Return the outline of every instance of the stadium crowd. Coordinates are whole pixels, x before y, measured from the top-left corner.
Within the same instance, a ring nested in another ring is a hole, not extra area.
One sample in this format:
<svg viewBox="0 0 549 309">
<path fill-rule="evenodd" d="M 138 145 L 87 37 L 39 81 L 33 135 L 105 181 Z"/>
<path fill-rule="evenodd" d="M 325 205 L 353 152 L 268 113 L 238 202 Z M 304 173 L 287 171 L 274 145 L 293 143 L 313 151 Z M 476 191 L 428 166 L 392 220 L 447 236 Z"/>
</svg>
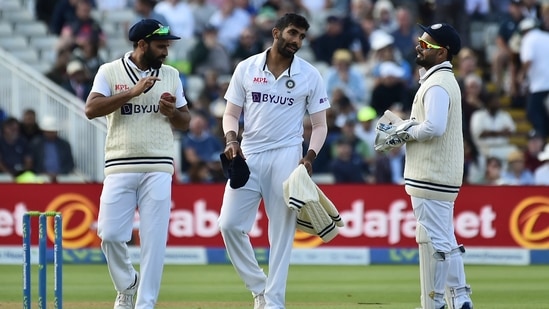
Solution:
<svg viewBox="0 0 549 309">
<path fill-rule="evenodd" d="M 465 139 L 464 183 L 494 185 L 549 185 L 549 147 L 546 143 L 549 132 L 549 69 L 549 59 L 542 52 L 549 49 L 549 3 L 535 0 L 216 0 L 36 0 L 35 17 L 48 26 L 49 32 L 59 37 L 55 52 L 56 60 L 46 77 L 85 101 L 98 68 L 102 64 L 123 55 L 112 55 L 106 60 L 102 51 L 108 48 L 109 36 L 96 16 L 110 10 L 132 10 L 137 21 L 143 18 L 153 18 L 168 26 L 183 41 L 172 46 L 169 52 L 179 56 L 168 58 L 179 69 L 193 116 L 188 132 L 178 132 L 181 139 L 180 183 L 225 182 L 218 156 L 224 146 L 221 119 L 225 107 L 224 94 L 233 69 L 239 61 L 261 51 L 272 42 L 271 30 L 277 17 L 287 12 L 298 12 L 308 17 L 312 26 L 304 46 L 297 54 L 314 63 L 324 77 L 332 106 L 328 114 L 329 131 L 327 140 L 314 163 L 314 174 L 328 176 L 326 182 L 343 183 L 402 184 L 405 147 L 378 154 L 374 151 L 375 123 L 387 108 L 406 117 L 418 86 L 417 66 L 415 62 L 417 39 L 421 34 L 418 24 L 450 23 L 460 32 L 464 47 L 452 63 L 462 91 L 463 131 Z M 2 126 L 0 141 L 0 172 L 17 177 L 28 171 L 49 175 L 52 182 L 58 174 L 72 173 L 75 169 L 69 144 L 58 135 L 54 119 L 42 119 L 29 109 L 18 119 L 0 112 Z M 521 110 L 525 115 L 529 131 L 520 144 L 512 137 L 521 136 L 511 110 Z M 497 25 L 496 32 L 490 40 L 485 39 L 488 25 Z M 189 81 L 194 77 L 200 78 L 203 86 L 197 91 Z M 305 120 L 304 141 L 306 145 L 311 129 L 310 123 Z M 133 23 L 123 25 L 125 34 Z M 182 47 L 187 53 L 177 52 Z"/>
</svg>

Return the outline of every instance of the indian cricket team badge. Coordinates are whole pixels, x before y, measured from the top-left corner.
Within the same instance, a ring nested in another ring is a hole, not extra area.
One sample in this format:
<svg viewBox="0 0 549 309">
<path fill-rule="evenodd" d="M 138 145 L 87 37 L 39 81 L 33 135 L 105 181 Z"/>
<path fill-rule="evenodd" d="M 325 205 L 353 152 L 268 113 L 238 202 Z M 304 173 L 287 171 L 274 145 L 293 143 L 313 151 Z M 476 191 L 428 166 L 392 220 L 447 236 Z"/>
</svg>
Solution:
<svg viewBox="0 0 549 309">
<path fill-rule="evenodd" d="M 288 89 L 291 89 L 295 87 L 295 81 L 291 80 L 293 79 L 288 79 L 285 84 Z"/>
</svg>

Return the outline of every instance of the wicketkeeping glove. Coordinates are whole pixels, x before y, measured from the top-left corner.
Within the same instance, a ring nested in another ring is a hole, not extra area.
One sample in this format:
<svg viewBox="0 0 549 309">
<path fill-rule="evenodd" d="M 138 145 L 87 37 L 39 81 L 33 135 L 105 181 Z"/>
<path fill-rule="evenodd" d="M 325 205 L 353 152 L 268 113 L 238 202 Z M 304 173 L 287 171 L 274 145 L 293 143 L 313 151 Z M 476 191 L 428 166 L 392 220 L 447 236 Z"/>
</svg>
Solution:
<svg viewBox="0 0 549 309">
<path fill-rule="evenodd" d="M 374 147 L 376 151 L 386 151 L 392 148 L 397 148 L 403 145 L 408 141 L 412 139 L 407 131 L 411 126 L 419 124 L 413 120 L 404 120 L 397 125 L 396 125 L 379 122 L 376 127 L 376 136 L 375 143 Z"/>
<path fill-rule="evenodd" d="M 386 151 L 391 148 L 391 144 L 398 143 L 399 141 L 390 140 L 390 137 L 394 135 L 396 131 L 396 126 L 389 124 L 378 122 L 376 129 L 376 135 L 374 147 L 375 151 Z"/>
<path fill-rule="evenodd" d="M 406 142 L 412 140 L 412 137 L 409 135 L 408 130 L 411 127 L 419 124 L 419 123 L 412 119 L 408 120 L 405 120 L 396 127 L 396 131 L 395 133 L 398 137 Z"/>
</svg>

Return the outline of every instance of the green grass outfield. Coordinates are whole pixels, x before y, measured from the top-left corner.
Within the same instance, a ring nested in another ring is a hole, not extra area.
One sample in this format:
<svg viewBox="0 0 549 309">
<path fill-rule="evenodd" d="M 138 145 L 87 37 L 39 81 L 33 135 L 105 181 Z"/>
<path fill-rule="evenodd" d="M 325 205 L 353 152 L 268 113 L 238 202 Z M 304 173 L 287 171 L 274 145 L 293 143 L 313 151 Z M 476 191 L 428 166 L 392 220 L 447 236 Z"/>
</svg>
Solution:
<svg viewBox="0 0 549 309">
<path fill-rule="evenodd" d="M 393 266 L 313 266 L 291 265 L 287 292 L 287 309 L 369 309 L 373 308 L 394 309 L 413 309 L 419 306 L 419 298 L 418 267 L 413 265 Z M 252 298 L 230 265 L 190 265 L 180 266 L 170 265 L 165 267 L 161 292 L 156 308 L 181 308 L 204 309 L 238 308 L 253 309 Z M 549 266 L 480 266 L 466 265 L 468 280 L 472 287 L 475 309 L 549 309 Z M 64 273 L 64 309 L 105 309 L 112 308 L 115 294 L 105 265 L 65 265 L 63 269 Z M 22 308 L 22 276 L 21 267 L 16 265 L 0 265 L 0 309 Z M 33 270 L 33 308 L 37 308 L 37 266 Z M 48 264 L 49 301 L 53 300 L 53 267 Z M 52 303 L 48 302 L 48 308 L 53 308 Z"/>
</svg>

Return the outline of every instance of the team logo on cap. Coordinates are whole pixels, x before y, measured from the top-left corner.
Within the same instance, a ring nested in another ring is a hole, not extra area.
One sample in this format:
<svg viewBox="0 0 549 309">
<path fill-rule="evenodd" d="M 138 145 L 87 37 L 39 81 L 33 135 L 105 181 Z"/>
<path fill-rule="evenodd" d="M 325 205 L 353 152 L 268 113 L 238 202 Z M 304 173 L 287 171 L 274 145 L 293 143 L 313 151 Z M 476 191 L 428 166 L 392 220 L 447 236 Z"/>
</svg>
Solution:
<svg viewBox="0 0 549 309">
<path fill-rule="evenodd" d="M 287 88 L 291 89 L 295 87 L 295 81 L 292 80 L 292 79 L 288 79 L 290 80 L 287 80 L 285 85 L 286 85 Z"/>
<path fill-rule="evenodd" d="M 435 24 L 431 26 L 431 29 L 435 30 L 441 28 L 442 26 L 442 24 L 438 23 L 440 24 Z"/>
</svg>

